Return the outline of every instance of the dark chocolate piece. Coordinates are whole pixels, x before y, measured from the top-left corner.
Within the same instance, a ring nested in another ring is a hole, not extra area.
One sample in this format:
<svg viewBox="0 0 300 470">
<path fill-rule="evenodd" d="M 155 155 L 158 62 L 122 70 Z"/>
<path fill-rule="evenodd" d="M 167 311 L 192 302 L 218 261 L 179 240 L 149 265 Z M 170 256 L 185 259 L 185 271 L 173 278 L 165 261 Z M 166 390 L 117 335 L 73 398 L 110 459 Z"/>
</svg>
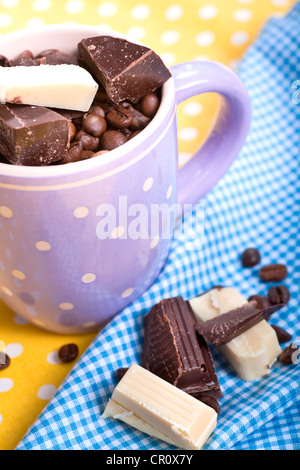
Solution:
<svg viewBox="0 0 300 470">
<path fill-rule="evenodd" d="M 186 392 L 194 396 L 204 393 L 213 392 L 214 398 L 220 398 L 222 394 L 216 373 L 213 360 L 207 344 L 203 337 L 198 338 L 195 330 L 196 318 L 188 303 L 180 297 L 163 300 L 153 307 L 145 317 L 145 334 L 141 365 L 153 373 Z"/>
<path fill-rule="evenodd" d="M 291 340 L 292 339 L 292 335 L 282 328 L 276 325 L 271 324 L 270 326 L 274 329 L 275 332 L 279 343 L 283 343 Z"/>
<path fill-rule="evenodd" d="M 41 166 L 58 161 L 66 157 L 70 141 L 70 130 L 69 121 L 59 114 L 45 107 L 38 106 L 7 104 L 0 104 L 0 152 L 10 163 L 18 165 L 37 166 Z"/>
<path fill-rule="evenodd" d="M 225 344 L 237 336 L 241 334 L 262 320 L 266 317 L 269 318 L 271 314 L 278 310 L 282 305 L 271 306 L 263 309 L 256 309 L 256 300 L 252 300 L 241 307 L 240 307 L 201 323 L 196 324 L 196 328 L 197 332 L 204 337 L 207 342 L 217 345 Z"/>
<path fill-rule="evenodd" d="M 154 91 L 165 83 L 172 75 L 161 59 L 156 53 L 147 47 L 135 44 L 123 39 L 110 36 L 100 36 L 83 39 L 78 45 L 79 58 L 85 63 L 89 70 L 104 87 L 108 95 L 113 102 L 118 103 L 127 99 L 136 104 L 143 96 Z"/>
</svg>

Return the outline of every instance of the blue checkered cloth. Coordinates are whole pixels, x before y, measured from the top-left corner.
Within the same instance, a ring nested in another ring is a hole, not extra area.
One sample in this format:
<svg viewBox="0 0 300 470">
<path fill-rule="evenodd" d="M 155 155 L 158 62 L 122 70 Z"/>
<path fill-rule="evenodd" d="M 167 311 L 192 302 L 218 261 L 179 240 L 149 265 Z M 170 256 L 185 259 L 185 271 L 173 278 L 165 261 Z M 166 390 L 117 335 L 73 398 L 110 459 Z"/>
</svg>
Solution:
<svg viewBox="0 0 300 470">
<path fill-rule="evenodd" d="M 217 284 L 236 287 L 246 298 L 253 294 L 266 294 L 269 287 L 259 279 L 258 268 L 264 264 L 279 262 L 287 265 L 289 274 L 285 281 L 292 295 L 289 304 L 272 316 L 272 322 L 293 333 L 293 341 L 300 343 L 299 281 L 300 275 L 299 196 L 300 174 L 300 92 L 300 86 L 296 81 L 300 79 L 300 2 L 284 18 L 271 18 L 241 62 L 239 74 L 249 90 L 253 105 L 252 129 L 242 151 L 228 173 L 204 199 L 205 219 L 204 243 L 201 250 L 186 250 L 184 240 L 179 238 L 174 240 L 168 262 L 155 283 L 145 294 L 122 312 L 100 333 L 80 359 L 48 405 L 17 447 L 18 450 L 41 449 L 61 449 L 166 450 L 174 448 L 113 419 L 103 419 L 101 415 L 115 387 L 114 370 L 140 361 L 143 339 L 143 317 L 155 303 L 164 298 L 181 295 L 185 299 L 191 298 Z M 216 428 L 203 449 L 300 449 L 300 399 L 299 362 L 286 367 L 278 361 L 273 365 L 270 376 L 251 382 L 245 382 L 238 378 L 226 361 L 216 349 L 212 350 L 218 376 L 224 395 L 220 400 L 221 410 Z M 242 268 L 239 254 L 248 246 L 258 247 L 262 257 L 260 266 L 253 268 Z M 195 210 L 187 218 L 186 222 L 192 225 L 201 214 Z"/>
</svg>

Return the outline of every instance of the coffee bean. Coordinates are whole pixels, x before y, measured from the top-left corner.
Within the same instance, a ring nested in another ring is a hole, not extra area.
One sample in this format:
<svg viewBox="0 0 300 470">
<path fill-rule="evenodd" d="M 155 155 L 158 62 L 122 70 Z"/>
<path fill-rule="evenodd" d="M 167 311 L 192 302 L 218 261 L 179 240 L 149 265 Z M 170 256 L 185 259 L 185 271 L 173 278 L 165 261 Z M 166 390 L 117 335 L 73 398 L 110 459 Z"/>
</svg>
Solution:
<svg viewBox="0 0 300 470">
<path fill-rule="evenodd" d="M 3 352 L 0 352 L 0 371 L 6 369 L 10 364 L 10 359 L 8 355 Z"/>
<path fill-rule="evenodd" d="M 77 131 L 76 127 L 71 120 L 69 124 L 70 128 L 70 141 L 72 142 L 74 139 L 76 135 Z"/>
<path fill-rule="evenodd" d="M 9 61 L 5 56 L 1 55 L 0 56 L 0 66 L 3 67 L 9 67 L 10 65 Z"/>
<path fill-rule="evenodd" d="M 56 49 L 47 49 L 40 52 L 40 53 L 36 55 L 36 58 L 40 58 L 45 57 L 54 53 L 56 53 L 60 51 Z"/>
<path fill-rule="evenodd" d="M 286 278 L 287 274 L 287 269 L 285 265 L 281 264 L 271 264 L 265 266 L 260 269 L 259 273 L 260 279 L 266 282 L 276 282 L 281 281 Z"/>
<path fill-rule="evenodd" d="M 290 298 L 290 293 L 287 287 L 283 285 L 278 285 L 280 286 L 275 286 L 270 288 L 268 292 L 268 297 L 271 303 L 274 304 L 278 304 L 280 303 L 287 304 Z"/>
<path fill-rule="evenodd" d="M 118 382 L 121 380 L 128 370 L 128 366 L 127 368 L 118 368 L 115 372 L 115 377 Z"/>
<path fill-rule="evenodd" d="M 285 365 L 289 365 L 294 364 L 297 362 L 300 352 L 300 349 L 296 343 L 291 343 L 290 345 L 283 350 L 279 357 L 280 362 Z"/>
<path fill-rule="evenodd" d="M 242 264 L 245 267 L 252 267 L 256 265 L 260 262 L 260 255 L 259 251 L 255 248 L 249 248 L 245 250 L 244 251 L 241 256 Z"/>
<path fill-rule="evenodd" d="M 90 113 L 85 117 L 83 118 L 82 122 L 82 126 L 85 131 L 95 137 L 99 137 L 105 132 L 107 128 L 107 124 L 105 119 L 97 114 L 95 113 Z"/>
<path fill-rule="evenodd" d="M 121 105 L 116 105 L 114 109 L 113 109 L 108 113 L 106 117 L 108 124 L 116 129 L 123 129 L 128 128 L 131 124 L 133 119 L 133 115 L 129 109 L 125 108 Z"/>
<path fill-rule="evenodd" d="M 88 113 L 89 114 L 91 113 L 96 114 L 104 118 L 105 118 L 105 112 L 102 106 L 98 105 L 92 105 L 89 110 Z"/>
<path fill-rule="evenodd" d="M 95 154 L 96 153 L 91 150 L 83 150 L 81 154 L 81 156 L 80 160 L 85 160 L 91 158 L 95 155 Z"/>
<path fill-rule="evenodd" d="M 83 148 L 85 150 L 91 150 L 95 151 L 98 150 L 100 143 L 100 139 L 99 137 L 95 137 L 90 134 L 86 133 L 84 130 L 80 130 L 75 136 L 75 140 L 78 141 L 82 142 Z"/>
<path fill-rule="evenodd" d="M 127 142 L 127 139 L 121 132 L 113 130 L 109 130 L 104 133 L 101 139 L 101 146 L 103 150 L 112 150 L 122 145 L 126 142 Z"/>
<path fill-rule="evenodd" d="M 220 414 L 220 406 L 218 400 L 213 397 L 212 396 L 203 394 L 198 397 L 199 400 L 209 406 L 215 410 L 218 415 Z"/>
<path fill-rule="evenodd" d="M 40 64 L 47 65 L 60 65 L 65 64 L 74 65 L 78 65 L 78 59 L 76 56 L 58 51 L 54 51 L 53 53 L 50 53 L 43 57 L 39 58 Z"/>
<path fill-rule="evenodd" d="M 121 105 L 130 111 L 133 117 L 132 121 L 129 127 L 133 132 L 135 131 L 144 129 L 150 121 L 150 118 L 146 116 L 139 111 L 135 108 L 133 106 L 130 102 L 126 101 L 125 101 L 121 103 Z"/>
<path fill-rule="evenodd" d="M 58 355 L 61 361 L 67 363 L 73 361 L 78 355 L 78 347 L 76 344 L 72 343 L 64 345 L 59 349 Z"/>
<path fill-rule="evenodd" d="M 282 328 L 276 325 L 270 325 L 275 331 L 277 338 L 279 343 L 283 343 L 288 341 L 292 339 L 292 336 L 286 331 Z"/>
<path fill-rule="evenodd" d="M 153 93 L 149 93 L 143 97 L 140 104 L 140 108 L 142 113 L 146 116 L 150 118 L 153 118 L 159 108 L 160 102 L 159 98 Z"/>
<path fill-rule="evenodd" d="M 34 57 L 33 53 L 29 50 L 25 50 L 19 54 L 16 58 L 16 59 L 23 58 L 29 58 L 34 59 Z"/>
<path fill-rule="evenodd" d="M 77 141 L 73 143 L 68 151 L 68 153 L 66 157 L 58 163 L 61 164 L 65 164 L 74 162 L 82 160 L 81 159 L 81 154 L 83 150 L 83 146 L 81 141 Z"/>
<path fill-rule="evenodd" d="M 253 295 L 249 297 L 248 301 L 255 300 L 257 303 L 256 308 L 262 310 L 260 309 L 264 309 L 270 307 L 271 304 L 269 300 L 266 296 L 260 295 L 256 294 L 258 295 Z"/>
<path fill-rule="evenodd" d="M 38 66 L 39 64 L 37 60 L 30 58 L 32 57 L 28 57 L 24 56 L 26 57 L 21 57 L 17 58 L 14 60 L 10 61 L 10 65 L 11 67 L 20 66 L 24 66 L 28 67 L 33 66 Z"/>
</svg>

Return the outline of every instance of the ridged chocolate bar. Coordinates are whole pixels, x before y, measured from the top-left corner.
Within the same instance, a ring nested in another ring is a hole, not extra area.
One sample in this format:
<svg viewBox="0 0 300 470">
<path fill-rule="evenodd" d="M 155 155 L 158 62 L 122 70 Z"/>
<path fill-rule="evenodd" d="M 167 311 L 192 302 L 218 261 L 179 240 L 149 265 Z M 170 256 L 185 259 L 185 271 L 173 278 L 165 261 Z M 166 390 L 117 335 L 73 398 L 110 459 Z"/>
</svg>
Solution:
<svg viewBox="0 0 300 470">
<path fill-rule="evenodd" d="M 145 331 L 141 365 L 153 373 L 186 392 L 196 397 L 202 394 L 209 394 L 219 399 L 222 395 L 211 354 L 204 338 L 197 335 L 195 325 L 197 321 L 191 308 L 181 297 L 176 297 L 164 300 L 154 306 L 145 317 Z"/>
</svg>

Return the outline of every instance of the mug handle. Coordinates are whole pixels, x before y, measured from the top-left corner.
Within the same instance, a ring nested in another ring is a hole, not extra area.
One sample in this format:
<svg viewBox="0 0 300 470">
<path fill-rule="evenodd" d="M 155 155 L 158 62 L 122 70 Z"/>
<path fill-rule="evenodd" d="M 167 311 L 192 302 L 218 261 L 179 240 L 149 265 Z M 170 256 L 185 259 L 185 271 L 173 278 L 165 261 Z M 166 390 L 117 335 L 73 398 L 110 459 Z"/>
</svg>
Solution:
<svg viewBox="0 0 300 470">
<path fill-rule="evenodd" d="M 194 204 L 210 190 L 226 172 L 237 156 L 248 134 L 251 120 L 251 103 L 247 90 L 237 75 L 221 63 L 210 61 L 195 61 L 178 64 L 170 68 L 174 80 L 176 104 L 196 95 L 211 92 L 215 92 L 221 95 L 223 99 L 221 103 L 220 111 L 210 134 L 204 143 L 189 162 L 178 172 L 177 192 L 178 196 L 178 202 L 182 208 L 184 204 Z"/>
</svg>

